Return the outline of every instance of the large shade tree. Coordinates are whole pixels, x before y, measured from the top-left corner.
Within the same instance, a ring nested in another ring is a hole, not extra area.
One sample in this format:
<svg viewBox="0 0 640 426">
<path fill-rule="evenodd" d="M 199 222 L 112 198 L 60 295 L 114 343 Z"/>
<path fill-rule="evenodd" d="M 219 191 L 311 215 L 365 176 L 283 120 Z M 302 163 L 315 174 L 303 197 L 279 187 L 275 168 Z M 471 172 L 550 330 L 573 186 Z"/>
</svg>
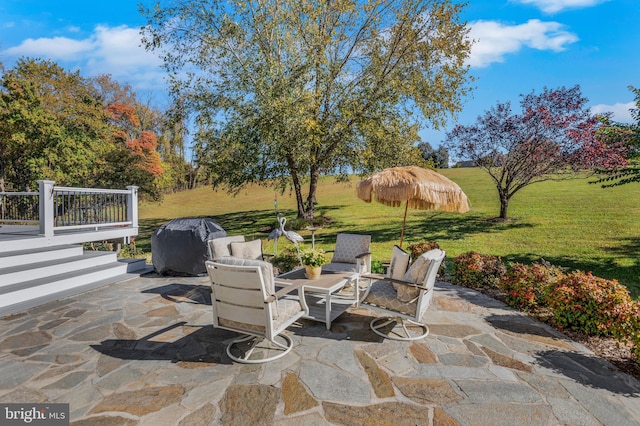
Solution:
<svg viewBox="0 0 640 426">
<path fill-rule="evenodd" d="M 349 172 L 368 172 L 387 166 L 410 163 L 420 155 L 414 144 L 419 141 L 417 133 L 421 125 L 442 126 L 448 118 L 460 110 L 463 97 L 468 93 L 470 79 L 465 61 L 470 52 L 471 42 L 467 37 L 468 29 L 458 16 L 463 6 L 444 0 L 347 0 L 325 1 L 303 0 L 168 0 L 140 10 L 149 20 L 143 31 L 146 47 L 160 51 L 172 80 L 172 92 L 195 118 L 197 161 L 208 168 L 214 187 L 222 186 L 233 192 L 252 182 L 274 186 L 281 189 L 292 188 L 296 196 L 299 217 L 312 218 L 318 180 L 322 173 L 331 173 L 343 178 Z M 309 189 L 302 195 L 305 183 Z"/>
<path fill-rule="evenodd" d="M 489 174 L 496 186 L 500 202 L 500 218 L 506 219 L 510 200 L 521 189 L 531 184 L 547 180 L 571 177 L 580 170 L 600 168 L 610 169 L 626 164 L 623 151 L 597 137 L 598 131 L 602 126 L 601 117 L 592 114 L 586 106 L 587 100 L 581 94 L 579 86 L 569 88 L 545 89 L 539 94 L 532 92 L 521 99 L 521 114 L 513 113 L 509 102 L 499 103 L 477 119 L 476 123 L 471 125 L 458 125 L 447 135 L 446 144 L 452 153 L 461 159 L 470 160 Z"/>
<path fill-rule="evenodd" d="M 77 72 L 68 72 L 50 60 L 20 59 L 13 68 L 3 73 L 0 87 L 0 185 L 15 190 L 22 190 L 26 187 L 34 188 L 38 179 L 52 179 L 64 185 L 93 185 L 97 160 L 105 151 L 104 140 L 108 134 L 108 127 L 106 123 L 106 112 L 94 87 Z"/>
</svg>

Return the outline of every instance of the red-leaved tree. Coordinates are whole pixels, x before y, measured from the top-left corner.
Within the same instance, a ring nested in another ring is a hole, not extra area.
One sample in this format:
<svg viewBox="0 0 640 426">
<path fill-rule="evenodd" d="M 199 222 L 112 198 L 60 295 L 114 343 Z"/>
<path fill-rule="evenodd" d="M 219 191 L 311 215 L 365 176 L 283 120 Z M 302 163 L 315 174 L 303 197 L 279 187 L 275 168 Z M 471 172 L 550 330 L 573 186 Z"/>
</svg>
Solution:
<svg viewBox="0 0 640 426">
<path fill-rule="evenodd" d="M 490 175 L 496 186 L 500 201 L 500 219 L 506 219 L 509 202 L 515 193 L 526 186 L 541 181 L 570 177 L 580 170 L 599 168 L 615 168 L 626 164 L 623 147 L 607 144 L 597 137 L 597 131 L 601 124 L 600 117 L 591 113 L 586 106 L 587 99 L 581 96 L 579 85 L 571 88 L 546 89 L 540 95 L 533 92 L 521 98 L 521 114 L 512 113 L 510 102 L 499 103 L 477 119 L 476 123 L 468 126 L 458 125 L 448 134 L 445 144 L 453 155 L 461 159 L 471 160 Z"/>
</svg>

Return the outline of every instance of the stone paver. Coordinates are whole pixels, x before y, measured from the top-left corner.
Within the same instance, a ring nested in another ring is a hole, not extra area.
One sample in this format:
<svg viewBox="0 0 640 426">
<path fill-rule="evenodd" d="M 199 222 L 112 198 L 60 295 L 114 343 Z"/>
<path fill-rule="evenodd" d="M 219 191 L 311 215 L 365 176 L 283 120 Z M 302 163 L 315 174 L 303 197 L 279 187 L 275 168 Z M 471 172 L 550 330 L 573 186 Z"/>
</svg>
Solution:
<svg viewBox="0 0 640 426">
<path fill-rule="evenodd" d="M 328 425 L 333 424 L 376 425 L 550 425 L 640 425 L 640 383 L 546 325 L 533 320 L 478 292 L 438 282 L 433 302 L 424 319 L 432 330 L 427 338 L 409 343 L 384 340 L 369 330 L 368 323 L 375 314 L 363 308 L 352 308 L 336 320 L 328 332 L 324 325 L 305 320 L 285 331 L 295 341 L 291 354 L 268 364 L 244 365 L 231 362 L 224 347 L 237 334 L 212 327 L 208 280 L 204 277 L 162 277 L 150 275 L 44 305 L 22 313 L 0 319 L 0 402 L 69 402 L 72 425 Z"/>
</svg>

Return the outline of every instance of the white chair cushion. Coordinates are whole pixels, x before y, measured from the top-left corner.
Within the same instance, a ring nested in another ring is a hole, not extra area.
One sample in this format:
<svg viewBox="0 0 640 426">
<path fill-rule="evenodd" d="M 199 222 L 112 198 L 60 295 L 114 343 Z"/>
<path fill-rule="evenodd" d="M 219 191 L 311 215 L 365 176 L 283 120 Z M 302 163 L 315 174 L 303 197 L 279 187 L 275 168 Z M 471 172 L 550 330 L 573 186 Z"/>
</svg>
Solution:
<svg viewBox="0 0 640 426">
<path fill-rule="evenodd" d="M 263 260 L 262 244 L 262 240 L 255 240 L 247 242 L 230 242 L 231 256 L 246 259 Z"/>
<path fill-rule="evenodd" d="M 230 236 L 228 237 L 223 237 L 209 240 L 209 244 L 210 256 L 212 260 L 218 259 L 219 258 L 231 256 L 231 249 L 230 244 L 233 242 L 244 242 L 245 240 L 244 236 Z"/>
<path fill-rule="evenodd" d="M 430 260 L 426 253 L 417 258 L 407 271 L 402 279 L 402 280 L 416 284 L 421 284 L 423 282 L 429 267 L 431 259 Z M 420 289 L 402 285 L 397 285 L 397 298 L 402 302 L 410 302 L 419 296 Z"/>
<path fill-rule="evenodd" d="M 278 329 L 280 327 L 289 319 L 303 310 L 299 301 L 292 299 L 281 299 L 274 305 L 275 309 L 273 313 L 273 325 L 274 329 Z M 262 333 L 266 332 L 265 326 L 261 325 L 244 323 L 222 318 L 221 317 L 220 322 L 221 325 L 232 328 L 242 330 L 251 330 Z"/>
<path fill-rule="evenodd" d="M 336 238 L 336 245 L 334 254 L 331 263 L 356 263 L 356 256 L 369 252 L 371 236 L 367 235 L 349 234 L 338 234 Z"/>
<path fill-rule="evenodd" d="M 399 246 L 394 246 L 392 250 L 391 262 L 387 271 L 387 277 L 402 280 L 406 272 L 410 262 L 410 255 L 403 250 Z"/>
<path fill-rule="evenodd" d="M 229 256 L 217 259 L 216 262 L 227 265 L 246 266 L 259 266 L 262 273 L 267 295 L 271 295 L 275 294 L 275 287 L 273 269 L 272 264 L 264 261 L 252 259 L 245 259 Z"/>
<path fill-rule="evenodd" d="M 424 279 L 428 269 L 430 261 L 431 260 L 424 255 L 419 256 L 409 268 L 404 275 L 402 279 L 403 281 L 407 281 L 413 283 L 421 283 Z"/>
</svg>

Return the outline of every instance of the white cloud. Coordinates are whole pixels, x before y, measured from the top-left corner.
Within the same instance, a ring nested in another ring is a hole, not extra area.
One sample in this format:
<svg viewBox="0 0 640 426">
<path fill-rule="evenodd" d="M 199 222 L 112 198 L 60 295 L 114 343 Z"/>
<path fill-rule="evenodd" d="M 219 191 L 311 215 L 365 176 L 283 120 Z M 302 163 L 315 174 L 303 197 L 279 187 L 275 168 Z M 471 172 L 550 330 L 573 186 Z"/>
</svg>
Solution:
<svg viewBox="0 0 640 426">
<path fill-rule="evenodd" d="M 568 9 L 574 8 L 582 8 L 591 7 L 610 0 L 515 0 L 517 3 L 533 5 L 546 13 L 554 13 Z"/>
<path fill-rule="evenodd" d="M 617 122 L 626 123 L 632 123 L 633 119 L 631 115 L 629 110 L 636 108 L 636 102 L 629 102 L 627 103 L 618 103 L 611 105 L 601 104 L 595 105 L 591 107 L 591 112 L 594 114 L 599 114 L 612 111 L 613 115 L 612 119 Z"/>
<path fill-rule="evenodd" d="M 82 54 L 90 52 L 92 48 L 92 42 L 88 40 L 75 40 L 64 37 L 55 37 L 51 38 L 26 39 L 18 46 L 9 48 L 2 52 L 4 55 L 15 56 L 40 57 L 58 60 L 72 60 Z"/>
<path fill-rule="evenodd" d="M 108 73 L 117 78 L 133 77 L 137 85 L 142 84 L 148 89 L 150 84 L 158 84 L 157 78 L 161 73 L 160 67 L 162 63 L 161 59 L 144 49 L 141 45 L 139 30 L 124 26 L 112 28 L 103 26 L 97 26 L 94 32 L 96 46 L 87 65 L 87 71 L 92 74 Z M 149 75 L 155 75 L 154 81 L 148 81 Z M 128 81 L 133 85 L 134 81 Z"/>
<path fill-rule="evenodd" d="M 472 48 L 469 60 L 469 64 L 473 67 L 485 67 L 494 62 L 503 62 L 505 55 L 517 52 L 525 47 L 541 50 L 547 50 L 558 52 L 566 49 L 567 45 L 578 41 L 578 37 L 574 34 L 563 29 L 563 25 L 556 22 L 543 22 L 537 19 L 533 19 L 524 24 L 509 26 L 496 21 L 487 21 L 481 20 L 470 23 L 470 30 L 469 37 L 477 41 Z"/>
<path fill-rule="evenodd" d="M 66 37 L 59 37 L 32 39 L 26 39 L 19 45 L 0 52 L 1 56 L 8 56 L 14 58 L 23 57 L 49 59 L 68 69 L 80 68 L 82 74 L 87 77 L 102 74 L 110 74 L 118 81 L 131 84 L 135 90 L 150 90 L 164 88 L 163 73 L 160 68 L 161 60 L 151 53 L 146 51 L 141 45 L 139 30 L 125 26 L 112 27 L 102 26 L 96 26 L 92 34 L 88 37 L 80 40 Z"/>
</svg>

